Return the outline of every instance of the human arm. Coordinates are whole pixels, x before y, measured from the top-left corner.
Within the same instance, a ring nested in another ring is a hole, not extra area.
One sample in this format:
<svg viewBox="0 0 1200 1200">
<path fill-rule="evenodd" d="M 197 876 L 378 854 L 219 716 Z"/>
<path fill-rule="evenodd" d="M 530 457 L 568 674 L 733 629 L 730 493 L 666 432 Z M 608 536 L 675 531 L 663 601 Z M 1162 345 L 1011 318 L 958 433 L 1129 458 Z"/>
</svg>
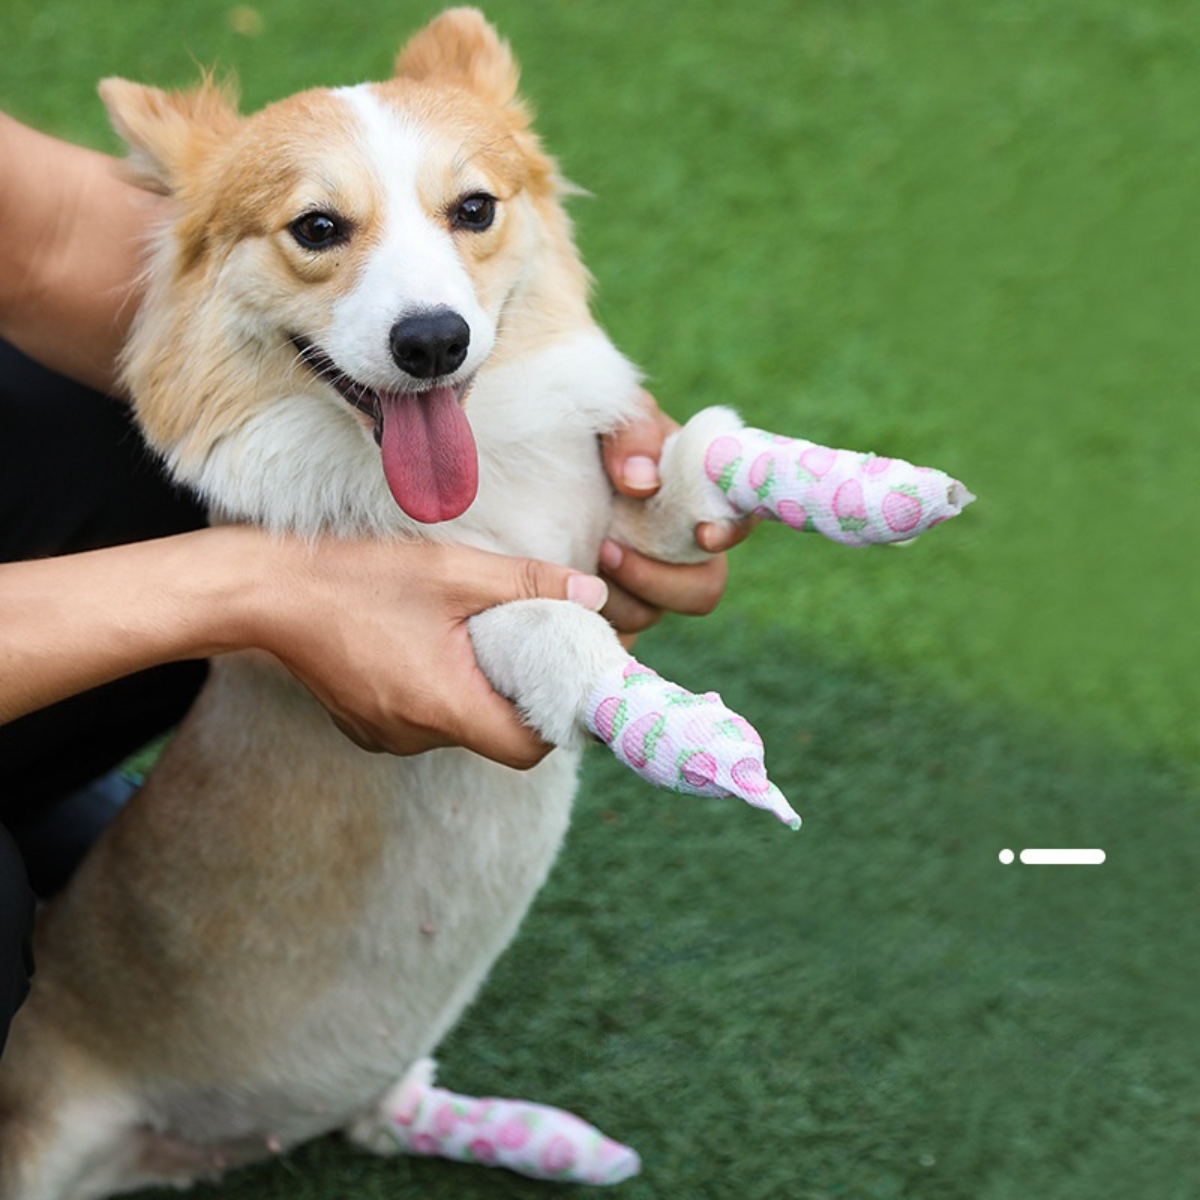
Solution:
<svg viewBox="0 0 1200 1200">
<path fill-rule="evenodd" d="M 476 664 L 466 627 L 469 615 L 504 601 L 531 597 L 574 598 L 594 609 L 603 601 L 603 587 L 593 578 L 540 562 L 493 555 L 466 548 L 364 541 L 308 543 L 242 527 L 221 527 L 83 554 L 0 565 L 0 720 L 6 721 L 71 694 L 152 665 L 254 647 L 273 653 L 324 705 L 343 732 L 365 748 L 406 754 L 457 743 L 516 768 L 534 765 L 549 748 L 521 724 L 511 704 L 493 691 Z"/>
<path fill-rule="evenodd" d="M 0 112 L 0 160 L 4 165 L 4 185 L 0 190 L 0 226 L 6 234 L 5 267 L 0 273 L 0 336 L 46 366 L 97 389 L 112 392 L 116 387 L 116 358 L 141 296 L 141 265 L 146 235 L 165 201 L 123 181 L 114 158 L 37 132 Z"/>
</svg>

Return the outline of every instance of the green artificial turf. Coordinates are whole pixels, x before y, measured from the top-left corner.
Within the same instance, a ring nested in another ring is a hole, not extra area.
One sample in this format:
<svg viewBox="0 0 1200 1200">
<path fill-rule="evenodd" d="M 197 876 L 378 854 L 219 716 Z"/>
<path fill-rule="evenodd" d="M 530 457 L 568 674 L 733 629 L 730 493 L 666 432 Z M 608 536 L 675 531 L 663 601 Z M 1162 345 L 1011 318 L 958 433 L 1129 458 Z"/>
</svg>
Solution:
<svg viewBox="0 0 1200 1200">
<path fill-rule="evenodd" d="M 717 689 L 764 732 L 770 770 L 806 818 L 796 836 L 749 809 L 658 795 L 593 753 L 568 850 L 522 933 L 442 1053 L 444 1082 L 457 1090 L 520 1095 L 574 1107 L 643 1152 L 646 1171 L 617 1194 L 683 1200 L 913 1197 L 922 1200 L 1188 1200 L 1200 1194 L 1196 892 L 1200 863 L 1200 650 L 1195 532 L 1200 238 L 1200 16 L 1184 0 L 793 0 L 757 4 L 501 0 L 487 9 L 515 43 L 544 136 L 571 178 L 594 194 L 572 205 L 603 320 L 674 414 L 731 402 L 756 425 L 944 467 L 980 496 L 963 517 L 905 549 L 851 551 L 771 527 L 738 553 L 723 607 L 704 622 L 671 621 L 642 641 L 641 657 L 688 686 Z M 436 8 L 366 0 L 334 10 L 305 0 L 254 5 L 262 30 L 226 4 L 163 5 L 155 0 L 1 0 L 7 50 L 0 105 L 59 134 L 113 149 L 93 87 L 105 73 L 183 85 L 206 63 L 235 69 L 250 106 L 313 83 L 346 83 L 387 72 L 395 46 Z M 447 1163 L 372 1160 L 330 1139 L 203 1194 L 221 1200 L 542 1197 L 567 1190 Z M 1102 868 L 1001 866 L 1001 848 L 1102 846 Z"/>
</svg>

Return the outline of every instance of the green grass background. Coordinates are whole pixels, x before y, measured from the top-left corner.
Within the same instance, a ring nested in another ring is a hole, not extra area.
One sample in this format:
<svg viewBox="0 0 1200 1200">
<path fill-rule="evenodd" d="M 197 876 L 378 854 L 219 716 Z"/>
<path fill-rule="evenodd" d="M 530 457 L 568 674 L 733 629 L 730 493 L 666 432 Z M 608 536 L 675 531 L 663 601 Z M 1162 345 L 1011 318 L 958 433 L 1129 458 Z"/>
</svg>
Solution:
<svg viewBox="0 0 1200 1200">
<path fill-rule="evenodd" d="M 704 622 L 671 621 L 644 639 L 640 656 L 687 685 L 716 688 L 765 733 L 772 773 L 807 819 L 795 837 L 748 810 L 657 795 L 594 754 L 567 852 L 523 932 L 442 1054 L 444 1081 L 459 1090 L 527 1096 L 576 1108 L 641 1150 L 646 1170 L 619 1193 L 635 1198 L 919 1197 L 923 1200 L 1184 1200 L 1200 1195 L 1197 989 L 1200 766 L 1197 519 L 1200 15 L 1186 0 L 759 0 L 755 3 L 497 0 L 487 10 L 516 45 L 542 131 L 570 177 L 594 194 L 573 207 L 603 321 L 675 415 L 725 401 L 762 426 L 944 467 L 980 496 L 965 516 L 906 549 L 854 551 L 766 528 L 736 555 L 726 601 Z M 111 72 L 178 86 L 212 63 L 237 72 L 249 107 L 302 87 L 381 76 L 399 42 L 437 6 L 269 0 L 246 12 L 218 2 L 0 0 L 5 49 L 0 105 L 47 130 L 113 150 L 93 84 Z M 330 1139 L 201 1194 L 223 1200 L 550 1197 L 567 1190 L 446 1163 L 371 1160 Z M 1103 846 L 1103 868 L 1001 867 L 1002 847 Z"/>
</svg>

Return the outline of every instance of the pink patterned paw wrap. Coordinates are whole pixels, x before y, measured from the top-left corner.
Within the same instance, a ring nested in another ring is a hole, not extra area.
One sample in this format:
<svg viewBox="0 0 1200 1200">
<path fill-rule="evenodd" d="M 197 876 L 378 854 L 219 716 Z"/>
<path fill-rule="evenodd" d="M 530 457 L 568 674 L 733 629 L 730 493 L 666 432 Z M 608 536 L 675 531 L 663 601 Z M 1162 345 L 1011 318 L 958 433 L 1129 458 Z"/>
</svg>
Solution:
<svg viewBox="0 0 1200 1200">
<path fill-rule="evenodd" d="M 434 1085 L 434 1064 L 429 1060 L 419 1061 L 387 1103 L 392 1132 L 406 1153 L 505 1168 L 532 1178 L 561 1182 L 609 1185 L 624 1181 L 640 1170 L 640 1159 L 634 1150 L 610 1139 L 593 1126 L 565 1110 L 519 1100 L 489 1098 L 480 1099 L 459 1095 Z"/>
<path fill-rule="evenodd" d="M 739 514 L 762 516 L 782 522 L 796 529 L 816 531 L 839 543 L 855 546 L 908 540 L 957 515 L 975 498 L 963 485 L 939 470 L 915 466 L 902 460 L 830 448 L 745 427 L 716 438 L 709 444 L 705 461 L 705 473 Z"/>
<path fill-rule="evenodd" d="M 749 723 L 725 706 L 717 693 L 697 695 L 661 678 L 654 672 L 631 658 L 608 674 L 595 686 L 586 706 L 585 723 L 627 767 L 656 786 L 678 792 L 710 797 L 735 797 L 768 811 L 795 830 L 802 822 L 779 789 L 766 777 L 762 739 Z"/>
</svg>

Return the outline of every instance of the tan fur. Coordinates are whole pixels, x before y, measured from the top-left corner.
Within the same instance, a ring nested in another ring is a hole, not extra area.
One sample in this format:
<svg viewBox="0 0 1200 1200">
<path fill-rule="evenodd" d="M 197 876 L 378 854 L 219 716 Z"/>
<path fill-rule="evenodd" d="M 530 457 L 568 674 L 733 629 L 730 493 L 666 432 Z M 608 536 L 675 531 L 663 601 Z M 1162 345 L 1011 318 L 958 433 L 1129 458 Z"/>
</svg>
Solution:
<svg viewBox="0 0 1200 1200">
<path fill-rule="evenodd" d="M 241 321 L 231 321 L 227 306 L 213 302 L 215 278 L 229 266 L 226 249 L 270 235 L 272 243 L 255 251 L 275 257 L 269 275 L 278 288 L 264 291 L 259 269 L 252 304 L 270 312 L 297 299 L 294 281 L 327 285 L 300 293 L 311 310 L 322 307 L 354 278 L 355 266 L 331 255 L 306 264 L 282 231 L 280 215 L 293 213 L 309 179 L 334 183 L 329 195 L 366 231 L 352 252 L 358 258 L 372 250 L 372 189 L 347 153 L 346 114 L 323 92 L 301 93 L 243 120 L 234 115 L 228 94 L 208 80 L 197 93 L 171 94 L 109 79 L 100 88 L 132 146 L 135 169 L 171 191 L 183 212 L 152 276 L 152 292 L 187 293 L 186 302 L 159 306 L 152 295 L 123 359 L 144 431 L 156 449 L 176 452 L 183 463 L 200 461 L 216 436 L 227 433 L 277 394 L 279 376 L 295 369 L 289 349 L 267 356 L 246 356 Z M 493 35 L 455 9 L 430 28 L 452 38 L 452 47 L 490 45 L 503 61 L 505 106 L 498 110 L 487 100 L 496 80 L 453 75 L 450 89 L 428 83 L 441 56 L 441 36 L 416 38 L 398 60 L 399 77 L 375 89 L 386 101 L 441 129 L 457 160 L 475 163 L 497 184 L 501 199 L 517 196 L 534 211 L 540 245 L 532 247 L 545 267 L 523 304 L 537 319 L 511 323 L 496 361 L 553 344 L 572 331 L 592 327 L 587 301 L 589 277 L 574 251 L 569 221 L 560 204 L 563 187 L 556 169 L 526 125 L 527 113 L 511 96 L 517 80 L 510 53 Z M 431 212 L 448 202 L 445 165 L 430 166 L 426 205 Z M 211 347 L 202 369 L 171 349 L 189 340 Z M 243 164 L 260 162 L 268 152 L 275 167 L 269 176 L 245 170 Z M 471 244 L 480 259 L 497 254 L 495 237 Z M 184 333 L 181 322 L 201 322 L 201 331 Z M 479 283 L 486 290 L 486 266 Z"/>
<path fill-rule="evenodd" d="M 128 162 L 129 174 L 143 187 L 166 194 L 174 193 L 182 181 L 195 176 L 197 163 L 212 154 L 237 128 L 236 98 L 231 88 L 217 84 L 211 75 L 206 77 L 201 87 L 189 93 L 171 93 L 111 78 L 100 84 L 100 95 L 113 114 L 122 114 L 114 121 L 118 131 L 131 147 L 153 147 L 148 154 L 135 149 Z"/>
</svg>

